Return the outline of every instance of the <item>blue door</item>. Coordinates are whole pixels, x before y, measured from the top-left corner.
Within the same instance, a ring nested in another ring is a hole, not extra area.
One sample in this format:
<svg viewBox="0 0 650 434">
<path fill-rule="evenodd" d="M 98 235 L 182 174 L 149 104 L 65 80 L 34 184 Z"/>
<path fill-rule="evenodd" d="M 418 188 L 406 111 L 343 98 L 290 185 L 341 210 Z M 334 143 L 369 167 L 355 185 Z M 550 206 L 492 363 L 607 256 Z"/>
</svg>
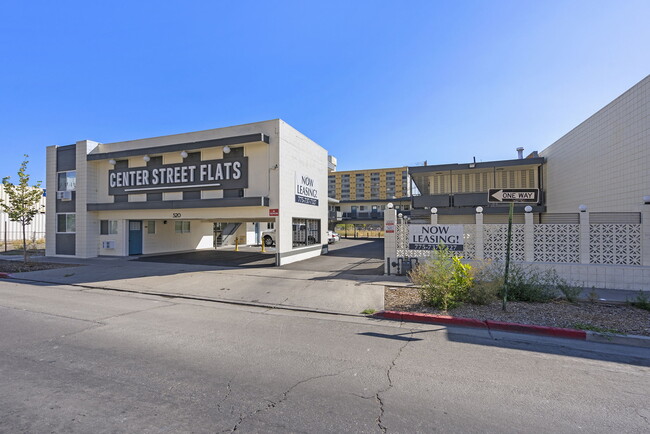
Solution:
<svg viewBox="0 0 650 434">
<path fill-rule="evenodd" d="M 142 221 L 129 220 L 129 255 L 137 255 L 142 254 L 143 236 L 142 225 Z"/>
</svg>

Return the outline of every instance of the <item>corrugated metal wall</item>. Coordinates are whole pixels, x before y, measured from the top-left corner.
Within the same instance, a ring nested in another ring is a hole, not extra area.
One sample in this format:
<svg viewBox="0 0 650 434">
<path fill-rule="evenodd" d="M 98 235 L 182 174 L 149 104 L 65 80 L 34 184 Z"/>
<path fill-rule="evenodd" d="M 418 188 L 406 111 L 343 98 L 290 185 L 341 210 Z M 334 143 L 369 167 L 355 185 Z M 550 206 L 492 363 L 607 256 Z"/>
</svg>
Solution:
<svg viewBox="0 0 650 434">
<path fill-rule="evenodd" d="M 0 209 L 0 241 L 10 241 L 22 239 L 22 225 L 17 222 L 10 221 L 7 214 Z M 46 220 L 45 207 L 45 196 L 43 196 L 39 204 L 41 211 L 34 218 L 31 224 L 26 227 L 26 234 L 28 239 L 39 239 L 45 237 Z M 8 196 L 4 190 L 4 186 L 0 184 L 0 198 L 4 203 L 8 203 Z"/>
</svg>

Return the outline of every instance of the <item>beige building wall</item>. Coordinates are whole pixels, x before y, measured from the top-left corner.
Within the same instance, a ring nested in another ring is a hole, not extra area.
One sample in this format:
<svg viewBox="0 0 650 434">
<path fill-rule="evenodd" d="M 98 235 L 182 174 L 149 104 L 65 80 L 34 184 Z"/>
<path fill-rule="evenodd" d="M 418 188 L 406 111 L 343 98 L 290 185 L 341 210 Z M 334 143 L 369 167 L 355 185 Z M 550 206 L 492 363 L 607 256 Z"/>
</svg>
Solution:
<svg viewBox="0 0 650 434">
<path fill-rule="evenodd" d="M 591 212 L 640 212 L 644 196 L 650 195 L 650 75 L 634 86 L 544 150 L 539 154 L 547 158 L 544 175 L 547 209 L 549 213 L 577 212 L 579 204 L 584 204 Z"/>
</svg>

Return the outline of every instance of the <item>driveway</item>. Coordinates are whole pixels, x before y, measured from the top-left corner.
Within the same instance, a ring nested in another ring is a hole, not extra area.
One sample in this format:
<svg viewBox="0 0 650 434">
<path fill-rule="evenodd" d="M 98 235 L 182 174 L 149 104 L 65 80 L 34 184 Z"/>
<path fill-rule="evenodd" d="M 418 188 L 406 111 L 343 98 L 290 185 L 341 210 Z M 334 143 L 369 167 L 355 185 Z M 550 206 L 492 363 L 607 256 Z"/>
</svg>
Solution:
<svg viewBox="0 0 650 434">
<path fill-rule="evenodd" d="M 329 254 L 282 266 L 280 268 L 294 270 L 330 272 L 338 275 L 342 274 L 357 275 L 379 275 L 383 274 L 384 239 L 348 239 L 342 238 L 339 242 L 329 245 Z"/>
<path fill-rule="evenodd" d="M 356 275 L 383 275 L 383 258 L 384 248 L 383 239 L 343 239 L 338 242 L 330 245 L 328 254 L 279 267 L 283 269 L 292 270 L 327 272 L 332 273 L 337 276 L 341 274 Z M 258 248 L 246 247 L 238 252 L 231 250 L 206 250 L 174 254 L 170 254 L 138 257 L 137 261 L 162 263 L 188 264 L 214 266 L 256 268 L 263 267 L 273 267 L 275 263 L 275 254 L 273 249 L 266 253 L 260 253 Z"/>
</svg>

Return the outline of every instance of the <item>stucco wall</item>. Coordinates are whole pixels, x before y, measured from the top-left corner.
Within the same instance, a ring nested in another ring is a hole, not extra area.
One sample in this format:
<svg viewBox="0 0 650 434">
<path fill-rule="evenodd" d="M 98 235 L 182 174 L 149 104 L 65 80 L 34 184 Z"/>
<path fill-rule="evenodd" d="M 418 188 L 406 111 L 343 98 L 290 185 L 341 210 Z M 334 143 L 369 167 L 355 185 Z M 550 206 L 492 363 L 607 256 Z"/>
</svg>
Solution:
<svg viewBox="0 0 650 434">
<path fill-rule="evenodd" d="M 328 244 L 326 235 L 328 211 L 327 184 L 327 151 L 310 139 L 283 121 L 279 121 L 280 133 L 280 173 L 279 210 L 281 217 L 288 216 L 298 218 L 317 219 L 321 221 L 321 233 L 319 245 Z M 292 218 L 286 218 L 280 218 L 280 224 L 276 226 L 277 236 L 276 242 L 281 259 L 279 263 L 284 264 L 320 255 L 320 250 L 313 247 L 292 248 Z M 297 175 L 307 175 L 315 180 L 315 186 L 318 191 L 318 206 L 304 204 L 295 202 L 296 180 Z"/>
</svg>

